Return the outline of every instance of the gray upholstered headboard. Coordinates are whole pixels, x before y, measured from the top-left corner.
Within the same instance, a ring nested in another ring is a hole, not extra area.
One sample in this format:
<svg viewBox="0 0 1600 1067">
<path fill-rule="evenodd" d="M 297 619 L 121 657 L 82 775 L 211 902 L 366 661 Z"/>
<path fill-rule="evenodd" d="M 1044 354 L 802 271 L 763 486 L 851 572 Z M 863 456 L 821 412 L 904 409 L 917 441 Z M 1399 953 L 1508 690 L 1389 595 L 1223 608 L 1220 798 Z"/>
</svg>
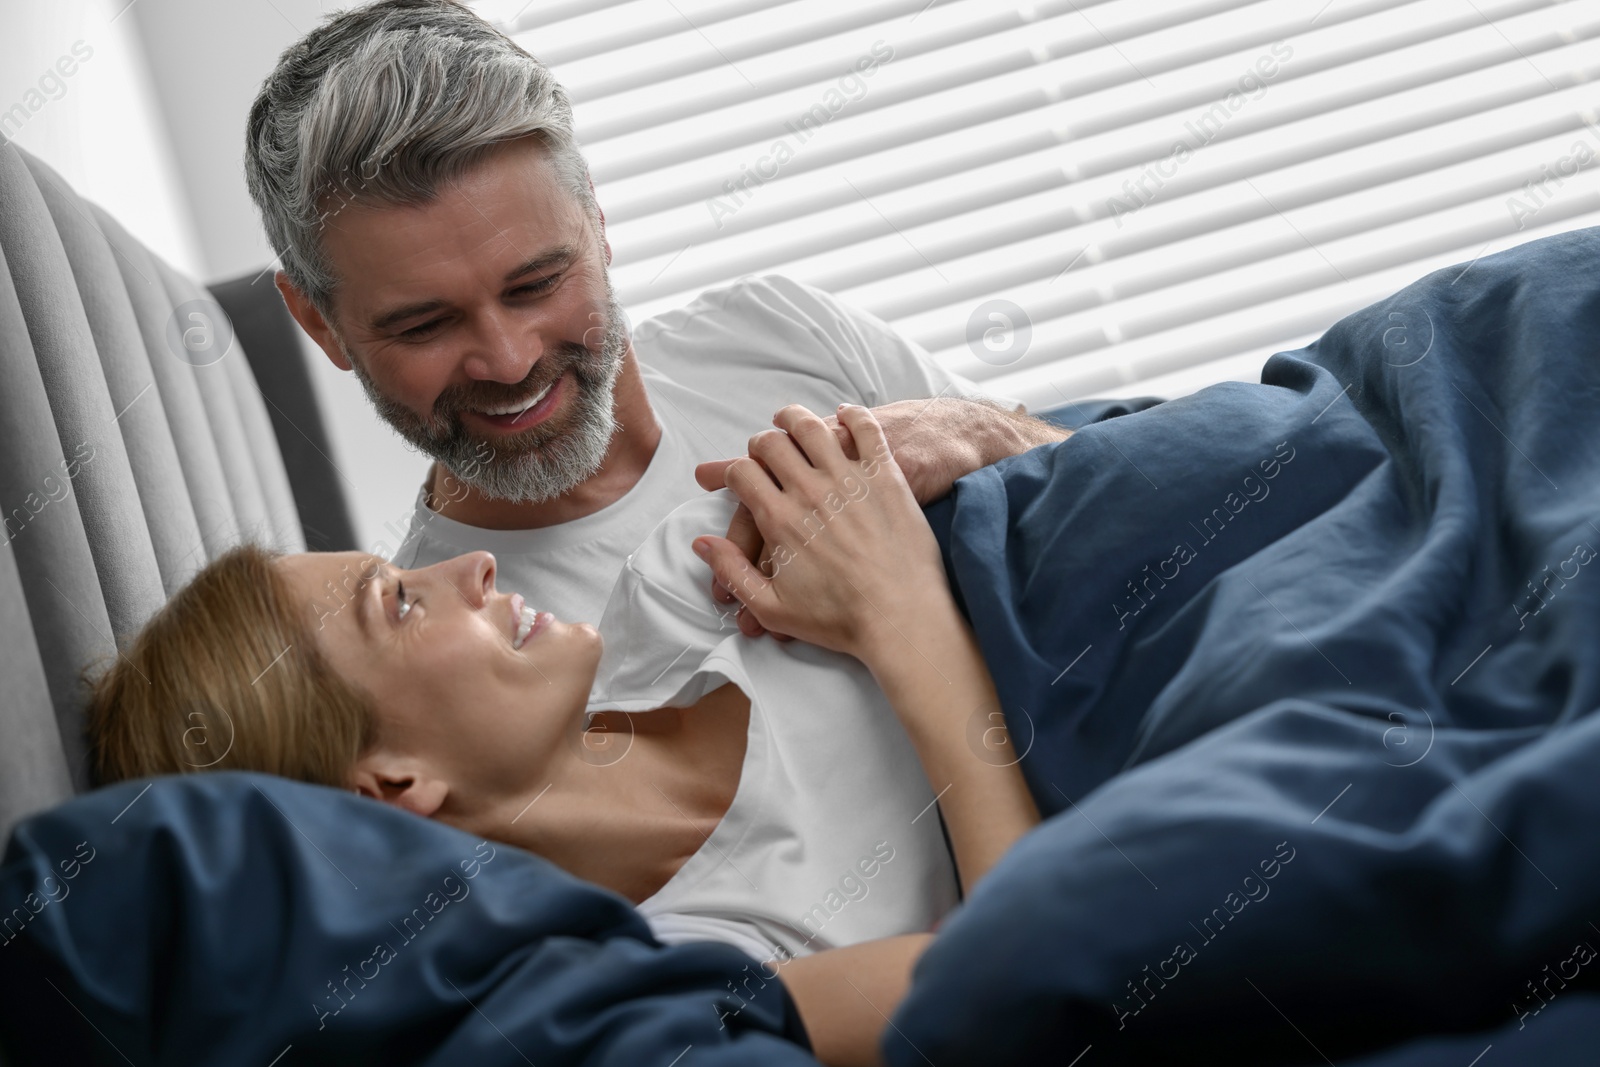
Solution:
<svg viewBox="0 0 1600 1067">
<path fill-rule="evenodd" d="M 0 552 L 0 841 L 16 820 L 88 786 L 79 671 L 88 663 L 110 655 L 197 569 L 231 545 L 249 539 L 290 551 L 304 548 L 302 528 L 265 404 L 238 340 L 217 360 L 219 315 L 205 290 L 151 253 L 99 208 L 80 199 L 54 171 L 12 145 L 0 143 L 0 515 L 5 527 Z"/>
</svg>

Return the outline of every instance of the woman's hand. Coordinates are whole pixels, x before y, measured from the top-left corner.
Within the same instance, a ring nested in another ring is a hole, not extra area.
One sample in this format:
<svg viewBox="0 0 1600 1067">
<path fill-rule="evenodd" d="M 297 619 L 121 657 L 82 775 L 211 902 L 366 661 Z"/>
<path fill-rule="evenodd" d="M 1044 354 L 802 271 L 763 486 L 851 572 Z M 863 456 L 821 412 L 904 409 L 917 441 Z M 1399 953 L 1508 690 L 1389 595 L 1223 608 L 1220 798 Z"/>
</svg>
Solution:
<svg viewBox="0 0 1600 1067">
<path fill-rule="evenodd" d="M 989 729 L 1003 710 L 975 639 L 951 597 L 935 538 L 888 446 L 883 429 L 869 409 L 841 405 L 838 418 L 850 431 L 858 459 L 851 459 L 825 422 L 800 406 L 790 406 L 774 420 L 783 432 L 767 431 L 752 439 L 750 455 L 727 468 L 727 486 L 751 512 L 769 551 L 758 569 L 730 539 L 712 536 L 697 537 L 694 548 L 764 627 L 858 657 L 870 670 L 907 731 L 943 813 L 964 891 L 969 892 L 1017 838 L 1038 822 L 1039 815 L 1015 760 L 999 767 L 982 758 L 970 745 L 973 723 Z"/>
<path fill-rule="evenodd" d="M 837 420 L 850 431 L 858 458 L 849 458 L 835 433 L 821 418 L 798 404 L 781 409 L 774 421 L 778 428 L 752 437 L 750 455 L 727 466 L 725 483 L 755 519 L 766 546 L 760 566 L 752 564 L 729 539 L 708 535 L 695 539 L 695 551 L 710 564 L 717 579 L 749 609 L 763 627 L 867 660 L 874 643 L 893 637 L 899 621 L 951 602 L 937 543 L 872 411 L 860 406 L 842 405 Z"/>
<path fill-rule="evenodd" d="M 991 400 L 970 396 L 940 396 L 891 402 L 872 409 L 919 504 L 925 506 L 948 495 L 958 479 L 977 470 L 1040 445 L 1066 439 L 1073 433 L 1050 422 L 1008 410 Z M 726 536 L 753 562 L 766 556 L 762 538 L 747 509 L 741 506 L 732 517 Z M 709 492 L 726 487 L 725 472 L 735 459 L 718 459 L 699 463 L 694 470 L 697 483 Z M 846 455 L 853 457 L 854 443 L 849 430 L 833 415 L 822 420 L 836 434 Z M 765 632 L 748 611 L 741 609 L 736 617 L 741 631 L 752 638 Z M 712 597 L 718 604 L 732 604 L 737 599 L 719 583 L 712 583 Z M 788 640 L 785 635 L 773 633 L 779 640 Z"/>
</svg>

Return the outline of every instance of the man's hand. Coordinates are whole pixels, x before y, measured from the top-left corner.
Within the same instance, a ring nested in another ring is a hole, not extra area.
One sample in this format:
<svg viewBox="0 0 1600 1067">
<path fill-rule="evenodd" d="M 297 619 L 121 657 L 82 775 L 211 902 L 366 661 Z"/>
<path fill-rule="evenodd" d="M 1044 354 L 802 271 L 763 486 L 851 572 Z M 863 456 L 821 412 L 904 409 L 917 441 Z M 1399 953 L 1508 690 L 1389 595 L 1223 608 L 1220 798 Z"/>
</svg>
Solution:
<svg viewBox="0 0 1600 1067">
<path fill-rule="evenodd" d="M 899 401 L 871 409 L 885 433 L 890 449 L 918 503 L 925 506 L 949 494 L 956 480 L 983 467 L 1043 444 L 1067 439 L 1071 432 L 1040 419 L 1018 414 L 991 402 L 960 397 L 940 397 Z M 725 535 L 756 565 L 766 563 L 766 550 L 751 513 L 740 504 Z M 708 491 L 725 488 L 725 471 L 738 457 L 699 463 L 695 472 L 697 482 Z M 849 431 L 833 415 L 824 420 L 851 459 L 857 459 Z M 736 619 L 742 633 L 757 637 L 765 631 L 749 612 L 741 608 Z M 734 604 L 737 598 L 714 581 L 712 594 L 719 603 Z"/>
</svg>

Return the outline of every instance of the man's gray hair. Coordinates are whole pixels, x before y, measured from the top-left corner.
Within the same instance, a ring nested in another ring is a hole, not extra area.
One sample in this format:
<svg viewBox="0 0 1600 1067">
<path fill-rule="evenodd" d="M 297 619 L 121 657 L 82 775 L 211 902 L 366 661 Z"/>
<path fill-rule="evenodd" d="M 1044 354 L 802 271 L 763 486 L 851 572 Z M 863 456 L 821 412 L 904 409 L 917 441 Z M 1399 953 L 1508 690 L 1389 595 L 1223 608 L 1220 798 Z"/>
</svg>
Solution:
<svg viewBox="0 0 1600 1067">
<path fill-rule="evenodd" d="M 545 145 L 561 185 L 595 221 L 598 214 L 585 162 L 575 142 L 570 100 L 547 68 L 495 28 L 455 0 L 384 0 L 334 15 L 284 52 L 264 83 L 248 115 L 245 162 L 247 181 L 270 241 L 288 278 L 329 321 L 337 282 L 320 241 L 322 226 L 352 201 L 411 206 L 432 201 L 441 186 L 471 168 L 497 143 L 534 135 Z"/>
</svg>

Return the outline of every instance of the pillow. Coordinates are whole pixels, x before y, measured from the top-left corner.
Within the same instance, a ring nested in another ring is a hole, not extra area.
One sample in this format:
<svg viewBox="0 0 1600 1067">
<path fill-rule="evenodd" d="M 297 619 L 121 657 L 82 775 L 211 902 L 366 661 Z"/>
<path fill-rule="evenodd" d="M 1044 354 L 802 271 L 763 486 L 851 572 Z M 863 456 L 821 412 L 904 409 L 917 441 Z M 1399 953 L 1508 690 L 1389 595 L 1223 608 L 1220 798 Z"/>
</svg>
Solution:
<svg viewBox="0 0 1600 1067">
<path fill-rule="evenodd" d="M 668 1064 L 692 1046 L 696 1061 L 814 1064 L 801 1022 L 781 983 L 731 946 L 709 943 L 663 947 L 628 901 L 516 848 L 489 842 L 350 793 L 257 774 L 227 772 L 123 783 L 82 796 L 16 826 L 0 867 L 0 1042 L 14 1064 L 272 1064 L 482 1064 Z"/>
</svg>

